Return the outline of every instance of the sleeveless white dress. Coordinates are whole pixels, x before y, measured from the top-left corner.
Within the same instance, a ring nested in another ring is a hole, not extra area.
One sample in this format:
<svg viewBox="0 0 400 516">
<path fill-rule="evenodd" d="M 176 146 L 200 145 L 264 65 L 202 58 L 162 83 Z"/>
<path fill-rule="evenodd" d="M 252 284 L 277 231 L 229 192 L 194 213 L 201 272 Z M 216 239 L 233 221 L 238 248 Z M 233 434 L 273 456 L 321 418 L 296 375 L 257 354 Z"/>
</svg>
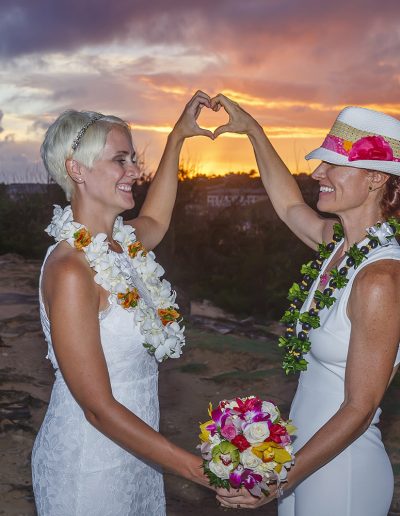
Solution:
<svg viewBox="0 0 400 516">
<path fill-rule="evenodd" d="M 393 496 L 394 481 L 392 468 L 381 439 L 381 434 L 377 426 L 381 411 L 378 407 L 371 424 L 365 433 L 327 464 L 308 477 L 291 493 L 287 493 L 278 504 L 278 516 L 387 516 Z M 344 289 L 336 290 L 334 296 L 338 299 L 331 308 L 320 310 L 321 327 L 309 331 L 312 348 L 305 358 L 309 361 L 307 371 L 301 373 L 297 390 L 291 408 L 290 417 L 297 428 L 297 437 L 294 442 L 294 451 L 301 449 L 310 439 L 339 409 L 344 400 L 344 384 L 347 356 L 350 338 L 351 324 L 346 312 L 347 305 L 353 282 L 359 271 L 373 262 L 384 259 L 400 260 L 400 248 L 394 238 L 389 245 L 370 251 L 368 258 L 356 269 L 349 272 L 349 282 Z M 301 310 L 305 311 L 309 309 L 320 278 L 317 277 Z M 334 254 L 323 263 L 320 275 L 323 274 Z M 400 349 L 399 349 L 394 366 L 400 362 Z"/>
<path fill-rule="evenodd" d="M 82 410 L 72 395 L 59 369 L 52 345 L 50 324 L 44 306 L 41 293 L 41 273 L 39 290 L 41 323 L 48 346 L 48 356 L 55 370 L 55 380 L 48 409 L 34 444 L 32 455 L 32 472 L 35 500 L 39 516 L 165 516 L 165 500 L 162 474 L 159 469 L 126 451 L 92 426 L 86 419 Z M 110 295 L 110 307 L 99 315 L 101 342 L 107 365 L 114 397 L 154 429 L 158 431 L 159 419 L 158 388 L 158 366 L 156 360 L 142 347 L 143 338 L 133 318 L 133 314 L 112 301 Z M 42 271 L 47 258 L 56 245 L 49 248 L 42 267 Z M 84 327 L 81 339 L 85 338 Z"/>
</svg>

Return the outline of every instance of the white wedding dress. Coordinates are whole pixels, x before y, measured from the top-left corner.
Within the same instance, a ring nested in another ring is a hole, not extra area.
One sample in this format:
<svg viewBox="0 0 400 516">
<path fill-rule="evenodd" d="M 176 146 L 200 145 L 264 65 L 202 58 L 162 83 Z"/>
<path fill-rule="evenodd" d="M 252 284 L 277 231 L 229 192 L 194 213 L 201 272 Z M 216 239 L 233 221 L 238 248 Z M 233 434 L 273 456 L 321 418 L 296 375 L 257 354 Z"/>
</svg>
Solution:
<svg viewBox="0 0 400 516">
<path fill-rule="evenodd" d="M 55 370 L 55 380 L 48 409 L 34 444 L 32 455 L 32 471 L 34 495 L 39 516 L 165 516 L 165 500 L 162 474 L 156 466 L 146 462 L 126 451 L 92 426 L 86 419 L 82 410 L 70 392 L 59 369 L 52 345 L 50 326 L 39 287 L 40 297 L 40 312 L 43 330 L 48 346 L 48 356 Z M 114 397 L 154 429 L 158 431 L 159 419 L 158 388 L 158 366 L 156 360 L 143 348 L 143 338 L 133 318 L 133 314 L 112 301 L 108 309 L 99 314 L 101 342 L 107 364 Z M 55 246 L 51 246 L 47 253 L 42 269 L 47 258 Z M 82 342 L 86 336 L 82 327 Z"/>
<path fill-rule="evenodd" d="M 300 483 L 296 489 L 282 498 L 278 505 L 278 516 L 387 516 L 392 501 L 394 482 L 392 468 L 381 439 L 381 434 L 377 426 L 381 410 L 378 408 L 371 424 L 365 433 L 332 460 Z M 312 347 L 306 358 L 309 362 L 307 371 L 300 373 L 298 388 L 291 407 L 290 417 L 297 428 L 297 437 L 294 443 L 294 452 L 302 448 L 313 436 L 339 409 L 344 400 L 344 383 L 351 328 L 346 309 L 353 282 L 359 271 L 373 262 L 383 259 L 400 260 L 400 248 L 394 238 L 387 247 L 379 247 L 369 253 L 368 258 L 356 269 L 349 272 L 349 282 L 345 288 L 335 291 L 334 296 L 338 299 L 331 308 L 320 310 L 321 327 L 309 332 Z M 301 311 L 309 310 L 316 289 L 320 280 L 319 276 L 313 285 Z M 331 257 L 323 265 L 320 275 L 325 272 Z M 394 364 L 400 363 L 400 348 Z"/>
</svg>

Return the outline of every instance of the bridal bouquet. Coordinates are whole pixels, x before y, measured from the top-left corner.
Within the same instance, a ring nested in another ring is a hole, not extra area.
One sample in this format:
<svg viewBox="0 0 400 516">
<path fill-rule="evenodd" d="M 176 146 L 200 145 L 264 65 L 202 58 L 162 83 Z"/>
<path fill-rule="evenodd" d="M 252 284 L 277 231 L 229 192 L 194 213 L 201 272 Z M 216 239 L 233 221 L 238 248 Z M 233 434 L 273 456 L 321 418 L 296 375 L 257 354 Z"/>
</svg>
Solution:
<svg viewBox="0 0 400 516">
<path fill-rule="evenodd" d="M 294 462 L 294 457 L 290 435 L 294 433 L 295 427 L 291 425 L 289 421 L 282 421 L 278 407 L 269 401 L 263 401 L 253 395 L 248 397 L 221 401 L 214 410 L 210 403 L 209 412 L 210 420 L 200 425 L 200 448 L 203 459 L 204 470 L 212 485 L 229 489 L 244 486 L 255 496 L 259 496 L 263 493 L 268 494 L 268 484 L 285 481 L 288 470 Z"/>
</svg>

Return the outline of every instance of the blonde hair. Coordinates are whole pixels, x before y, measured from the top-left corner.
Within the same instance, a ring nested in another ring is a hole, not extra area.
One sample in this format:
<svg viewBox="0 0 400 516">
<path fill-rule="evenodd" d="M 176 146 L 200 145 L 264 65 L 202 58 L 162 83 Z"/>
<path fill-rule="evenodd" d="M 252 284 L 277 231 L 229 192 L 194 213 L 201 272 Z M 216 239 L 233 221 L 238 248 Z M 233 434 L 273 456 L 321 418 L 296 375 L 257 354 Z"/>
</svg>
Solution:
<svg viewBox="0 0 400 516">
<path fill-rule="evenodd" d="M 71 199 L 74 187 L 72 179 L 68 175 L 65 164 L 66 160 L 72 157 L 90 169 L 104 147 L 107 136 L 113 125 L 117 125 L 125 129 L 131 138 L 129 125 L 118 117 L 89 111 L 66 110 L 49 126 L 40 150 L 42 159 L 46 169 L 52 178 L 59 184 L 66 194 L 67 200 Z M 80 139 L 77 148 L 73 150 L 73 142 L 77 138 L 79 131 L 95 117 L 100 117 L 86 129 Z"/>
</svg>

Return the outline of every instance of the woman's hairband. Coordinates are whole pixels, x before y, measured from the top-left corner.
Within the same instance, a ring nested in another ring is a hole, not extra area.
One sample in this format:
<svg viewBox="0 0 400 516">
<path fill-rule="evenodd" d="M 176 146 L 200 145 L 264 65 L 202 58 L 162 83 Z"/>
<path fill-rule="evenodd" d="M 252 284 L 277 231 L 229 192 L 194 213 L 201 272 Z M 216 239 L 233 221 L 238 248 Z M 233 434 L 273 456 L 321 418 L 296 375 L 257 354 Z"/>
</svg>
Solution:
<svg viewBox="0 0 400 516">
<path fill-rule="evenodd" d="M 96 115 L 92 118 L 82 127 L 73 141 L 71 146 L 73 151 L 75 151 L 79 145 L 82 138 L 85 133 L 90 126 L 98 120 L 102 118 L 102 115 Z"/>
</svg>

